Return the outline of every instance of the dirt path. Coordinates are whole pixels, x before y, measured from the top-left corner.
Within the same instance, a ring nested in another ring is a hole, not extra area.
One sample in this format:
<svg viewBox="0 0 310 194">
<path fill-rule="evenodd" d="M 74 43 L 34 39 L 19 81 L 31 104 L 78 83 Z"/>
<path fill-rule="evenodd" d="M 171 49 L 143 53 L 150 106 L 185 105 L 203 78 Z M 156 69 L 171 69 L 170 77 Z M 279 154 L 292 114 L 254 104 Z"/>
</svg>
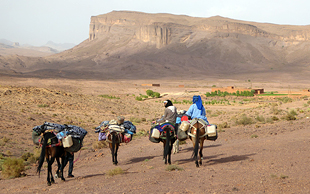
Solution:
<svg viewBox="0 0 310 194">
<path fill-rule="evenodd" d="M 119 167 L 123 169 L 126 173 L 113 176 L 106 175 L 109 170 L 116 168 L 112 163 L 109 150 L 105 148 L 94 152 L 87 150 L 82 151 L 79 159 L 75 164 L 73 173 L 75 177 L 62 182 L 58 178 L 53 186 L 46 186 L 46 167 L 39 178 L 35 173 L 35 167 L 27 171 L 28 176 L 9 180 L 0 180 L 0 193 L 121 193 L 238 193 L 310 193 L 309 175 L 310 167 L 309 145 L 310 143 L 309 118 L 284 127 L 276 133 L 267 134 L 268 128 L 261 128 L 257 133 L 259 138 L 251 138 L 243 133 L 237 134 L 235 132 L 247 129 L 230 128 L 219 134 L 219 139 L 214 142 L 206 140 L 203 151 L 204 159 L 202 167 L 196 168 L 194 163 L 190 158 L 192 151 L 192 145 L 190 141 L 182 145 L 180 153 L 172 155 L 172 162 L 185 170 L 173 171 L 167 171 L 162 159 L 162 144 L 151 143 L 146 137 L 141 137 L 121 146 L 119 152 Z M 75 158 L 78 158 L 79 153 L 75 153 Z M 64 173 L 67 174 L 67 166 Z"/>
</svg>

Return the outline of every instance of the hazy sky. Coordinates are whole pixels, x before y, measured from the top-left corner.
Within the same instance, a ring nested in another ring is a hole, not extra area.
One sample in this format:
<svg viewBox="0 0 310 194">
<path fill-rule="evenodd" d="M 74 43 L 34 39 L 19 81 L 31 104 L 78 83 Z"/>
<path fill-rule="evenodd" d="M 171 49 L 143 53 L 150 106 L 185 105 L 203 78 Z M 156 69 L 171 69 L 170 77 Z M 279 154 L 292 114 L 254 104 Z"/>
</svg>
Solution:
<svg viewBox="0 0 310 194">
<path fill-rule="evenodd" d="M 30 44 L 36 46 L 40 46 L 46 44 L 49 40 L 58 43 L 71 43 L 78 44 L 88 38 L 89 25 L 91 16 L 103 14 L 116 10 L 120 10 L 139 11 L 149 13 L 166 13 L 187 15 L 197 17 L 209 17 L 217 15 L 234 19 L 266 23 L 299 25 L 310 25 L 310 0 L 0 0 L 0 39 L 5 39 L 22 44 Z"/>
</svg>

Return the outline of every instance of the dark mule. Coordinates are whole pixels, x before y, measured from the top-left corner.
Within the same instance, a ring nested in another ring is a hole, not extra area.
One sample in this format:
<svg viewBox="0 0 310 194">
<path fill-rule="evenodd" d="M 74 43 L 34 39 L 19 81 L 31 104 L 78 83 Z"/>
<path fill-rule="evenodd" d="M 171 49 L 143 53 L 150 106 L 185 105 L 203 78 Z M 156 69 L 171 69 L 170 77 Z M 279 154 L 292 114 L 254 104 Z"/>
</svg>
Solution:
<svg viewBox="0 0 310 194">
<path fill-rule="evenodd" d="M 161 134 L 160 138 L 163 143 L 163 147 L 164 149 L 163 154 L 163 158 L 165 162 L 166 165 L 167 163 L 171 164 L 171 153 L 173 145 L 176 139 L 174 133 L 174 129 L 168 125 L 163 128 L 162 136 Z"/>
<path fill-rule="evenodd" d="M 199 119 L 193 119 L 191 122 L 191 123 L 189 131 L 189 136 L 193 144 L 194 150 L 193 149 L 193 154 L 192 156 L 195 160 L 196 167 L 199 167 L 199 164 L 202 165 L 203 154 L 202 153 L 204 140 L 206 139 L 206 129 L 207 125 L 203 120 Z M 199 159 L 198 157 L 198 150 L 199 152 Z M 200 147 L 200 151 L 199 149 Z M 199 160 L 199 163 L 198 161 Z"/>
<path fill-rule="evenodd" d="M 111 151 L 112 157 L 112 161 L 114 165 L 117 165 L 118 163 L 117 158 L 117 154 L 119 147 L 121 139 L 120 137 L 120 133 L 116 131 L 111 130 L 108 136 L 107 137 L 107 142 L 109 143 L 109 147 Z"/>
<path fill-rule="evenodd" d="M 37 167 L 37 171 L 40 177 L 40 171 L 42 166 L 44 162 L 45 157 L 48 164 L 47 181 L 47 183 L 50 187 L 51 183 L 55 183 L 52 173 L 52 165 L 56 159 L 58 166 L 57 172 L 56 173 L 58 177 L 61 177 L 61 180 L 65 181 L 63 174 L 64 158 L 65 154 L 64 147 L 60 145 L 59 141 L 56 136 L 53 132 L 45 132 L 41 141 L 42 142 L 42 148 L 39 160 L 39 166 Z M 62 165 L 60 165 L 59 157 L 60 158 L 62 158 Z"/>
</svg>

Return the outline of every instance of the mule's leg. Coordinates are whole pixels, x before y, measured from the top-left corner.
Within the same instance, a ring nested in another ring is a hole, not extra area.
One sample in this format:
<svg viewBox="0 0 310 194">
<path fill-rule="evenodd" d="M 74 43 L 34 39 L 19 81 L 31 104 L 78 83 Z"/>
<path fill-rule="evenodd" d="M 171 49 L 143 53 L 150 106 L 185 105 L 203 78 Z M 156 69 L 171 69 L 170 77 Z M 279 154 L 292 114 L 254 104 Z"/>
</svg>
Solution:
<svg viewBox="0 0 310 194">
<path fill-rule="evenodd" d="M 165 156 L 165 152 L 166 140 L 163 140 L 163 159 L 165 164 L 167 164 L 167 156 Z"/>
<path fill-rule="evenodd" d="M 56 157 L 57 166 L 58 166 L 57 170 L 55 174 L 55 175 L 56 180 L 59 176 L 60 177 L 59 171 L 61 167 L 60 160 L 59 162 L 59 157 Z"/>
<path fill-rule="evenodd" d="M 65 181 L 65 179 L 63 175 L 63 172 L 64 168 L 66 165 L 68 161 L 69 160 L 67 160 L 65 155 L 64 154 L 61 158 L 61 163 L 60 172 L 60 176 L 62 181 Z"/>
<path fill-rule="evenodd" d="M 50 158 L 52 159 L 48 160 L 48 166 L 47 179 L 47 183 L 49 187 L 51 184 L 51 183 L 55 183 L 52 173 L 52 165 L 55 159 L 56 158 L 52 157 Z"/>
<path fill-rule="evenodd" d="M 201 139 L 200 142 L 200 148 L 199 155 L 200 161 L 199 159 L 199 164 L 202 165 L 203 156 L 202 152 L 203 148 L 204 139 Z"/>
<path fill-rule="evenodd" d="M 117 165 L 118 163 L 117 158 L 117 154 L 119 147 L 119 143 L 116 144 L 115 153 L 114 155 L 115 159 L 114 164 Z"/>
</svg>

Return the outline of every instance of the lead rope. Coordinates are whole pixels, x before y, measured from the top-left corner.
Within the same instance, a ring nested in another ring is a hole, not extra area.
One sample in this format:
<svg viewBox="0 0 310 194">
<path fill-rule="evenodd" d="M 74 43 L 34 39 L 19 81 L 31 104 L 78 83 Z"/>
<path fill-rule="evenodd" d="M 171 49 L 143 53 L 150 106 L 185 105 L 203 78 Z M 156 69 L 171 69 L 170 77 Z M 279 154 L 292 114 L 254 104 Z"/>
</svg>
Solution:
<svg viewBox="0 0 310 194">
<path fill-rule="evenodd" d="M 73 163 L 74 163 L 78 160 L 80 156 L 81 150 L 80 151 L 78 157 Z"/>
</svg>

